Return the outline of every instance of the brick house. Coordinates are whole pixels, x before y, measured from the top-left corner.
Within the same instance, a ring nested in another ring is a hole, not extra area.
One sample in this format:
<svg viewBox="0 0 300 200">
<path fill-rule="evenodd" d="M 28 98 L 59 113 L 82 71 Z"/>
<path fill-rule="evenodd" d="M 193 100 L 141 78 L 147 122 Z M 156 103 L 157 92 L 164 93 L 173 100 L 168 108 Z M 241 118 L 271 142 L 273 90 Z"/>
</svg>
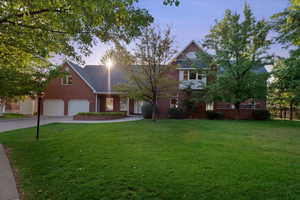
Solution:
<svg viewBox="0 0 300 200">
<path fill-rule="evenodd" d="M 67 76 L 51 81 L 45 92 L 42 104 L 42 114 L 48 116 L 72 116 L 79 112 L 99 112 L 124 111 L 130 114 L 141 114 L 141 107 L 143 102 L 128 98 L 113 90 L 108 89 L 125 81 L 125 76 L 121 69 L 121 66 L 113 66 L 110 71 L 110 81 L 108 78 L 108 69 L 102 65 L 87 65 L 83 67 L 69 61 L 63 64 L 65 70 L 69 72 Z M 180 82 L 177 95 L 167 99 L 158 99 L 159 116 L 162 118 L 168 117 L 168 108 L 180 106 L 184 95 L 182 90 L 190 84 L 194 90 L 202 90 L 206 85 L 210 83 L 213 79 L 197 72 L 188 61 L 196 58 L 196 52 L 202 49 L 193 41 L 178 54 L 172 62 L 177 65 L 176 71 L 172 72 L 172 77 Z M 229 113 L 227 118 L 230 118 L 233 108 L 231 104 L 218 102 L 207 104 L 203 102 L 199 104 L 198 108 L 195 112 L 194 117 L 205 117 L 205 110 L 215 110 Z M 255 106 L 255 108 L 265 109 L 266 105 L 265 101 L 259 101 L 254 104 L 251 101 L 242 103 L 241 108 L 246 110 L 244 118 L 247 118 L 247 112 Z M 206 67 L 202 63 L 197 61 L 197 67 Z M 266 72 L 264 66 L 260 72 Z M 37 110 L 27 108 L 24 110 Z M 20 107 L 27 107 L 21 104 Z"/>
</svg>

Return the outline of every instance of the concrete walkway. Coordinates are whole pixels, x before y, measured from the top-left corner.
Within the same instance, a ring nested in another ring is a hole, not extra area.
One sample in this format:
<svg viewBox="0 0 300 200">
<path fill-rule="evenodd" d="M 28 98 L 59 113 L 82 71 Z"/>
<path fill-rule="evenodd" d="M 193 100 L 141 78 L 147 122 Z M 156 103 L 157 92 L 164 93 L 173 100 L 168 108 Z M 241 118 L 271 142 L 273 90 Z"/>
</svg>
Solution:
<svg viewBox="0 0 300 200">
<path fill-rule="evenodd" d="M 0 144 L 0 200 L 19 200 L 19 195 L 17 189 L 16 184 L 12 170 L 4 149 L 2 144 Z"/>
<path fill-rule="evenodd" d="M 73 120 L 72 117 L 41 117 L 40 125 L 44 125 L 52 123 L 108 123 L 121 122 L 134 121 L 144 119 L 140 116 L 132 116 L 121 119 L 114 120 L 94 121 L 85 121 Z M 37 122 L 36 121 L 36 117 L 32 118 L 20 119 L 0 120 L 0 132 L 2 132 L 19 129 L 24 128 L 26 128 L 35 127 Z"/>
</svg>

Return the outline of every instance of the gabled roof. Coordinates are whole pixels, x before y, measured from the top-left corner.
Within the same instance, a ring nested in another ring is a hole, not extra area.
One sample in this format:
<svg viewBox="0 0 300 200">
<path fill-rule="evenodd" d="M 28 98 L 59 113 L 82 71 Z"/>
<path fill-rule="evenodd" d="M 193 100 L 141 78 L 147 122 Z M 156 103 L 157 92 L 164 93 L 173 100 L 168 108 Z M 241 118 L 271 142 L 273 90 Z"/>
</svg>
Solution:
<svg viewBox="0 0 300 200">
<path fill-rule="evenodd" d="M 182 55 L 183 55 L 184 52 L 189 48 L 191 47 L 189 46 L 195 45 L 195 47 L 199 50 L 197 51 L 201 51 L 202 49 L 193 39 L 183 50 L 178 53 L 177 54 L 171 61 L 170 63 L 172 63 L 178 60 L 178 58 Z"/>
<path fill-rule="evenodd" d="M 82 67 L 72 62 L 68 61 L 67 63 L 71 66 L 87 84 L 91 87 L 95 94 L 96 93 L 109 93 L 108 88 L 108 72 L 107 68 L 103 65 L 87 65 L 84 67 Z M 111 77 L 111 87 L 126 82 L 125 77 L 124 71 L 123 71 L 121 66 L 115 66 L 111 68 L 111 73 L 110 71 Z"/>
</svg>

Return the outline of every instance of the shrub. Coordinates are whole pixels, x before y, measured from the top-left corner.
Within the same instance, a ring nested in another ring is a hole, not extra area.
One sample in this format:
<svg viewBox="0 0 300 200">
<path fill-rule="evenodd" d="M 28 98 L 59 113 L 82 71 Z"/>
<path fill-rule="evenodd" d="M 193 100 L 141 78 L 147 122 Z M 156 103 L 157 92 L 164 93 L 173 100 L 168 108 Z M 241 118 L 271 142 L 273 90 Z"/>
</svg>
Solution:
<svg viewBox="0 0 300 200">
<path fill-rule="evenodd" d="M 256 120 L 266 120 L 270 119 L 271 115 L 269 111 L 267 110 L 254 110 L 253 114 L 253 118 Z"/>
<path fill-rule="evenodd" d="M 152 117 L 152 112 L 153 108 L 152 110 L 152 105 L 148 103 L 144 103 L 146 104 L 143 104 L 141 110 L 142 110 L 142 114 L 145 120 L 146 119 L 151 119 Z"/>
<path fill-rule="evenodd" d="M 168 111 L 169 118 L 174 119 L 181 119 L 185 117 L 185 115 L 184 111 L 180 108 L 170 108 Z"/>
<path fill-rule="evenodd" d="M 223 119 L 224 118 L 224 114 L 220 112 L 210 111 L 206 111 L 207 118 L 211 120 L 218 119 Z"/>
<path fill-rule="evenodd" d="M 126 112 L 81 112 L 76 115 L 81 115 L 96 116 L 125 116 L 126 114 Z"/>
</svg>

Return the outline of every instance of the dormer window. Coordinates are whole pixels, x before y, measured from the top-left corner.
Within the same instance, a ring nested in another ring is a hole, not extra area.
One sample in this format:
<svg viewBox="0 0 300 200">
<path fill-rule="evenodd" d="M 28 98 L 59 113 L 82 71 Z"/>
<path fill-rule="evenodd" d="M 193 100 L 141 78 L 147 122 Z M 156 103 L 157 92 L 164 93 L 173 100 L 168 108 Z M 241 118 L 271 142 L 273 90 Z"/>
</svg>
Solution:
<svg viewBox="0 0 300 200">
<path fill-rule="evenodd" d="M 67 75 L 63 77 L 62 80 L 62 85 L 72 85 L 72 76 L 71 75 Z"/>
</svg>

